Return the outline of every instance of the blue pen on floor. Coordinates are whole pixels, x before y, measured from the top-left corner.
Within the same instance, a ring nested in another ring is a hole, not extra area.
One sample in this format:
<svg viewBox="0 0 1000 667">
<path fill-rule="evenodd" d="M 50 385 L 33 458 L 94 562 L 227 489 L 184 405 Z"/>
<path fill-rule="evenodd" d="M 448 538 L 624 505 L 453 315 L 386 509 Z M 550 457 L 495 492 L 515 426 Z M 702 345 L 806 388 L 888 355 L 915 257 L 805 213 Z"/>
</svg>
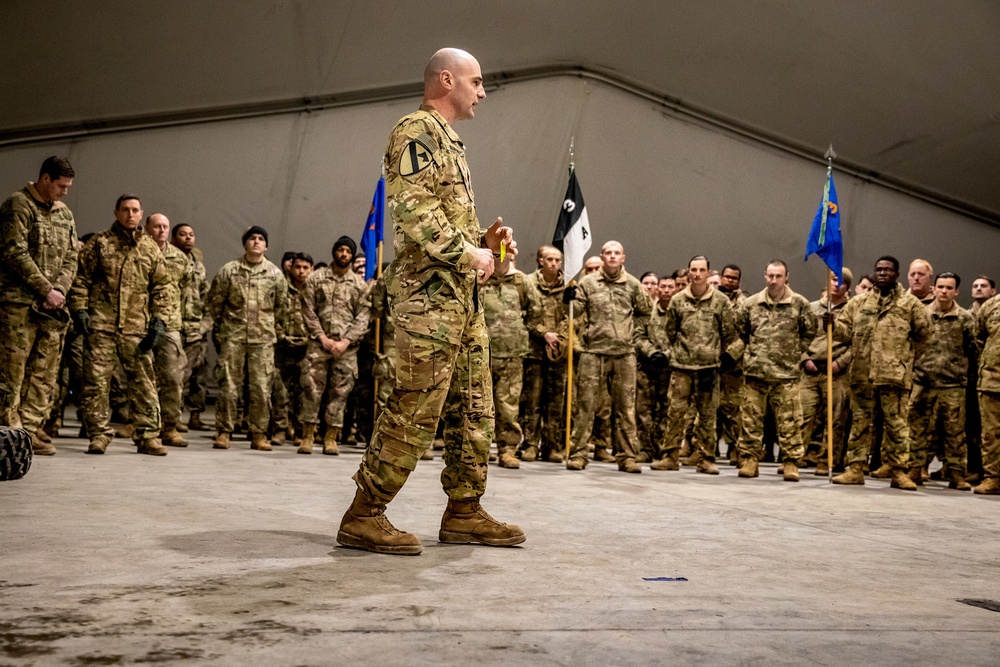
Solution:
<svg viewBox="0 0 1000 667">
<path fill-rule="evenodd" d="M 643 581 L 688 581 L 688 579 L 684 577 L 643 577 Z"/>
</svg>

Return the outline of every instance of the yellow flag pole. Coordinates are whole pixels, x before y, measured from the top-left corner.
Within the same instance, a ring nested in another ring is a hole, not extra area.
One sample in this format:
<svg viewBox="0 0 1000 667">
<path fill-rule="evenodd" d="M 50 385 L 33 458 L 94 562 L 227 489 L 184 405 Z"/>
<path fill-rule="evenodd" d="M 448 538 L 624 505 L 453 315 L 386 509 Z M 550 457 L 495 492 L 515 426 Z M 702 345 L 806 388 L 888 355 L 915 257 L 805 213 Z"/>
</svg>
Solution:
<svg viewBox="0 0 1000 667">
<path fill-rule="evenodd" d="M 572 299 L 569 304 L 569 310 L 568 314 L 569 326 L 567 356 L 567 380 L 566 403 L 566 460 L 568 463 L 571 450 L 572 438 L 571 422 L 572 416 L 573 384 L 573 346 L 574 342 L 573 307 Z M 573 286 L 576 281 L 570 281 L 569 285 Z"/>
<path fill-rule="evenodd" d="M 378 361 L 378 356 L 381 350 L 381 332 L 380 328 L 381 320 L 381 316 L 375 319 L 375 347 L 374 351 L 376 364 Z M 373 421 L 379 417 L 379 381 L 376 374 L 374 381 L 374 398 Z M 382 275 L 383 242 L 379 241 L 377 245 L 377 258 L 376 275 L 377 279 L 381 279 Z"/>
<path fill-rule="evenodd" d="M 834 460 L 833 452 L 834 448 L 833 399 L 833 323 L 829 322 L 827 326 L 827 361 L 826 372 L 827 425 L 828 471 L 828 479 L 832 483 Z M 827 305 L 827 313 L 832 312 L 831 294 L 829 292 L 830 277 L 834 275 L 832 271 L 828 270 Z"/>
</svg>

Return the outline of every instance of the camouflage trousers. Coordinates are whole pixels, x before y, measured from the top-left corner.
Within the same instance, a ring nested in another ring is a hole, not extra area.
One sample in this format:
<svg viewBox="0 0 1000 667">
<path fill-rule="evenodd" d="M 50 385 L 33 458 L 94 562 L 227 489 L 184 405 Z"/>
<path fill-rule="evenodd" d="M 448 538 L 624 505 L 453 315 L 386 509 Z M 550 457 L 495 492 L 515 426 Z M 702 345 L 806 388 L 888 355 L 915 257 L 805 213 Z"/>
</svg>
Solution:
<svg viewBox="0 0 1000 667">
<path fill-rule="evenodd" d="M 441 474 L 442 485 L 449 498 L 457 500 L 481 497 L 485 493 L 489 455 L 494 432 L 494 410 L 489 357 L 489 339 L 482 311 L 469 312 L 451 298 L 433 297 L 420 293 L 408 300 L 396 303 L 393 312 L 395 321 L 396 383 L 376 424 L 375 431 L 354 479 L 360 488 L 380 503 L 388 503 L 402 487 L 423 453 L 431 447 L 443 412 L 444 468 Z"/>
<path fill-rule="evenodd" d="M 374 391 L 374 367 L 375 357 L 373 347 L 364 341 L 357 351 L 357 366 L 358 370 L 353 388 L 347 399 L 343 421 L 344 425 L 345 436 L 353 431 L 358 436 L 368 440 L 373 430 L 375 396 Z"/>
<path fill-rule="evenodd" d="M 511 358 L 499 358 L 491 357 L 491 368 L 495 413 L 495 439 L 500 453 L 507 451 L 515 453 L 522 440 L 522 431 L 518 419 L 519 402 L 522 390 L 523 368 L 523 359 L 519 357 Z"/>
<path fill-rule="evenodd" d="M 175 426 L 180 419 L 183 406 L 183 376 L 187 363 L 182 342 L 181 333 L 177 331 L 167 332 L 163 340 L 153 350 L 154 371 L 159 394 L 161 417 L 164 431 Z"/>
<path fill-rule="evenodd" d="M 636 371 L 636 354 L 609 356 L 582 352 L 579 361 L 579 369 L 574 396 L 575 402 L 570 459 L 589 460 L 588 446 L 601 393 L 600 388 L 604 386 L 610 395 L 614 422 L 613 435 L 615 456 L 619 466 L 629 459 L 635 460 L 639 451 L 639 444 L 635 413 Z"/>
<path fill-rule="evenodd" d="M 0 303 L 0 334 L 2 341 L 0 348 L 0 423 L 14 427 L 22 427 L 34 434 L 48 416 L 55 393 L 61 359 L 62 339 L 66 325 L 33 312 L 28 305 Z"/>
<path fill-rule="evenodd" d="M 110 397 L 112 376 L 119 365 L 124 369 L 124 393 L 127 398 L 127 405 L 134 431 L 133 439 L 138 443 L 143 440 L 158 437 L 161 429 L 161 416 L 152 357 L 152 353 L 142 353 L 137 349 L 143 335 L 125 335 L 94 331 L 86 337 L 84 359 L 83 413 L 87 434 L 92 439 L 99 436 L 114 437 L 114 429 L 110 428 L 111 414 Z"/>
<path fill-rule="evenodd" d="M 716 427 L 716 419 L 720 396 L 719 369 L 688 370 L 672 368 L 668 397 L 667 424 L 661 444 L 658 458 L 662 458 L 675 451 L 679 450 L 688 427 L 692 422 L 692 411 L 694 412 L 693 451 L 696 447 L 707 460 L 714 461 L 717 440 Z"/>
<path fill-rule="evenodd" d="M 378 402 L 380 409 L 384 409 L 393 390 L 396 379 L 396 356 L 394 346 L 387 346 L 378 356 L 374 363 L 373 368 L 374 376 L 377 383 L 375 389 Z"/>
<path fill-rule="evenodd" d="M 317 340 L 309 340 L 302 364 L 301 376 L 302 388 L 301 409 L 299 413 L 299 421 L 304 424 L 319 424 L 320 414 L 325 392 L 329 398 L 324 411 L 324 421 L 328 427 L 342 428 L 344 423 L 344 413 L 348 396 L 353 388 L 358 375 L 357 347 L 350 347 L 339 357 L 333 357 Z"/>
<path fill-rule="evenodd" d="M 563 451 L 565 440 L 565 406 L 567 371 L 567 360 L 553 361 L 547 358 L 541 359 L 525 359 L 523 369 L 522 404 L 521 410 L 522 414 L 521 424 L 524 434 L 525 445 L 538 447 L 543 457 L 547 457 L 551 451 Z"/>
<path fill-rule="evenodd" d="M 868 464 L 874 435 L 874 418 L 877 402 L 881 407 L 884 419 L 884 431 L 881 446 L 881 457 L 883 462 L 897 469 L 909 469 L 910 433 L 908 422 L 908 404 L 909 392 L 899 387 L 866 383 L 851 385 L 852 426 L 848 446 L 846 464 Z"/>
<path fill-rule="evenodd" d="M 209 340 L 202 338 L 197 340 L 185 342 L 184 349 L 186 362 L 182 380 L 182 387 L 187 407 L 193 412 L 203 412 L 206 408 L 207 389 L 209 378 L 209 370 L 207 356 Z"/>
<path fill-rule="evenodd" d="M 819 451 L 819 460 L 828 461 L 828 453 L 826 429 L 827 403 L 827 376 L 824 372 L 814 375 L 803 375 L 799 384 L 799 392 L 802 411 L 802 440 L 807 449 Z M 832 381 L 834 462 L 839 461 L 843 454 L 846 442 L 846 430 L 848 414 L 848 397 L 850 392 L 845 373 L 834 376 Z"/>
<path fill-rule="evenodd" d="M 670 375 L 669 368 L 656 367 L 646 363 L 639 363 L 637 371 L 636 404 L 636 413 L 637 427 L 642 451 L 647 453 L 652 461 L 656 459 L 666 422 Z"/>
<path fill-rule="evenodd" d="M 965 420 L 965 387 L 933 388 L 915 384 L 911 392 L 908 411 L 911 436 L 910 457 L 910 466 L 915 468 L 928 466 L 938 449 L 938 443 L 943 444 L 945 457 L 942 462 L 948 471 L 966 472 Z"/>
<path fill-rule="evenodd" d="M 270 398 L 274 372 L 274 344 L 249 344 L 223 340 L 216 365 L 216 376 L 219 388 L 219 394 L 216 406 L 216 425 L 219 432 L 232 433 L 236 425 L 241 419 L 241 414 L 236 407 L 244 387 L 244 368 L 248 369 L 249 409 L 247 419 L 251 433 L 265 433 L 269 427 L 271 406 Z"/>
<path fill-rule="evenodd" d="M 725 440 L 728 447 L 732 448 L 737 447 L 743 427 L 743 422 L 741 414 L 741 402 L 743 393 L 744 377 L 741 369 L 737 367 L 735 371 L 720 373 L 720 398 L 717 416 L 716 432 L 718 436 Z"/>
<path fill-rule="evenodd" d="M 805 452 L 802 444 L 801 427 L 802 410 L 800 401 L 798 380 L 790 380 L 771 382 L 748 376 L 744 381 L 740 404 L 740 413 L 742 425 L 741 437 L 737 444 L 741 459 L 747 458 L 762 459 L 764 454 L 763 442 L 765 417 L 769 406 L 775 417 L 779 447 L 783 460 L 799 462 L 804 458 Z"/>
<path fill-rule="evenodd" d="M 995 478 L 1000 477 L 1000 392 L 979 391 L 979 402 L 982 425 L 982 448 L 983 468 L 985 476 Z"/>
<path fill-rule="evenodd" d="M 272 420 L 276 430 L 287 430 L 290 425 L 297 427 L 299 422 L 297 415 L 301 407 L 302 388 L 301 375 L 301 368 L 306 352 L 306 345 L 293 346 L 285 344 L 279 344 L 275 351 L 275 372 L 272 384 Z"/>
<path fill-rule="evenodd" d="M 612 398 L 606 383 L 600 383 L 597 388 L 596 406 L 589 444 L 593 446 L 595 450 L 600 449 L 606 450 L 610 448 L 616 450 L 612 434 L 613 414 Z M 579 367 L 579 361 L 577 361 L 577 370 Z"/>
</svg>

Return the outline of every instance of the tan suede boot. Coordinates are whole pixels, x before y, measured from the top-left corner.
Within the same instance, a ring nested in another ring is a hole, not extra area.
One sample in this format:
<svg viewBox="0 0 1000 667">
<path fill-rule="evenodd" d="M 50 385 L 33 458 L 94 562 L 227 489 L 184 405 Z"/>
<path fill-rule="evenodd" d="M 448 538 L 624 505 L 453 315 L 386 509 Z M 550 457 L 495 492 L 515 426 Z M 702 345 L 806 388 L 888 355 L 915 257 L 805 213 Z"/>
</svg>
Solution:
<svg viewBox="0 0 1000 667">
<path fill-rule="evenodd" d="M 673 450 L 668 452 L 660 459 L 650 465 L 650 470 L 661 471 L 676 471 L 680 469 L 679 460 L 679 450 Z"/>
<path fill-rule="evenodd" d="M 86 454 L 103 455 L 107 448 L 110 443 L 110 439 L 106 436 L 98 436 L 91 439 L 87 451 L 86 449 Z"/>
<path fill-rule="evenodd" d="M 825 459 L 817 462 L 816 467 L 814 474 L 817 476 L 827 476 L 829 473 L 829 467 L 827 462 Z"/>
<path fill-rule="evenodd" d="M 518 469 L 520 466 L 520 462 L 511 449 L 505 449 L 499 453 L 498 463 L 501 468 Z"/>
<path fill-rule="evenodd" d="M 741 467 L 737 475 L 742 478 L 755 478 L 759 476 L 759 463 L 757 459 L 752 457 L 745 458 Z"/>
<path fill-rule="evenodd" d="M 992 477 L 986 477 L 982 483 L 972 489 L 975 494 L 986 495 L 1000 495 L 1000 478 Z"/>
<path fill-rule="evenodd" d="M 213 449 L 229 449 L 230 445 L 230 435 L 228 432 L 218 431 L 213 443 Z"/>
<path fill-rule="evenodd" d="M 137 447 L 137 453 L 155 456 L 166 456 L 168 452 L 161 442 L 159 438 L 147 438 L 135 443 Z"/>
<path fill-rule="evenodd" d="M 883 479 L 893 477 L 893 470 L 891 466 L 887 463 L 883 463 L 880 467 L 871 473 L 871 477 Z"/>
<path fill-rule="evenodd" d="M 524 449 L 521 454 L 521 461 L 526 462 L 533 462 L 537 460 L 538 456 L 538 449 L 535 445 L 530 445 Z"/>
<path fill-rule="evenodd" d="M 434 460 L 434 453 L 432 448 L 427 448 L 421 455 L 420 460 Z"/>
<path fill-rule="evenodd" d="M 268 441 L 265 434 L 261 432 L 253 432 L 251 435 L 251 449 L 261 451 L 271 451 L 272 447 Z"/>
<path fill-rule="evenodd" d="M 180 434 L 176 428 L 172 427 L 166 427 L 161 433 L 161 442 L 166 446 L 183 448 L 188 446 L 187 442 Z"/>
<path fill-rule="evenodd" d="M 422 544 L 416 536 L 396 529 L 384 515 L 385 506 L 358 489 L 352 504 L 343 517 L 337 536 L 337 542 L 343 546 L 367 550 L 372 552 L 399 555 L 419 555 L 422 550 Z"/>
<path fill-rule="evenodd" d="M 565 459 L 564 455 L 563 450 L 552 450 L 548 455 L 547 460 L 548 462 L 557 463 L 562 463 Z"/>
<path fill-rule="evenodd" d="M 681 455 L 680 463 L 686 466 L 698 466 L 704 459 L 703 455 L 701 450 L 695 450 L 691 455 L 685 458 Z"/>
<path fill-rule="evenodd" d="M 917 490 L 917 485 L 910 477 L 905 469 L 897 468 L 892 471 L 892 479 L 890 485 L 891 488 L 897 488 L 903 490 Z"/>
<path fill-rule="evenodd" d="M 33 439 L 36 443 L 39 442 L 46 444 L 51 444 L 52 440 L 48 433 L 42 428 L 38 428 L 33 437 Z"/>
<path fill-rule="evenodd" d="M 793 461 L 786 461 L 784 465 L 783 476 L 783 481 L 796 482 L 800 481 L 798 464 Z"/>
<path fill-rule="evenodd" d="M 642 471 L 641 466 L 634 460 L 636 459 L 628 458 L 618 466 L 620 471 L 633 474 L 640 474 Z"/>
<path fill-rule="evenodd" d="M 566 469 L 573 471 L 581 471 L 585 469 L 587 464 L 587 460 L 580 458 L 571 458 L 566 464 Z"/>
<path fill-rule="evenodd" d="M 603 448 L 595 448 L 593 459 L 596 461 L 601 462 L 613 463 L 616 459 L 607 449 Z"/>
<path fill-rule="evenodd" d="M 311 454 L 314 444 L 314 437 L 316 428 L 316 424 L 303 424 L 302 436 L 299 442 L 297 453 L 302 454 Z"/>
<path fill-rule="evenodd" d="M 276 430 L 271 439 L 271 446 L 282 446 L 286 444 L 286 432 L 282 429 L 278 429 L 280 430 Z"/>
<path fill-rule="evenodd" d="M 208 430 L 204 423 L 201 420 L 200 415 L 201 413 L 197 411 L 192 411 L 188 423 L 188 429 L 196 431 L 203 431 Z"/>
<path fill-rule="evenodd" d="M 864 485 L 865 481 L 863 465 L 859 463 L 852 463 L 847 468 L 844 473 L 835 476 L 831 479 L 834 484 L 853 485 Z"/>
<path fill-rule="evenodd" d="M 972 485 L 966 481 L 962 472 L 958 470 L 952 470 L 948 488 L 965 491 L 972 489 Z"/>
<path fill-rule="evenodd" d="M 907 475 L 914 484 L 918 486 L 923 486 L 923 481 L 921 473 L 923 468 L 917 467 L 909 469 L 906 473 Z"/>
<path fill-rule="evenodd" d="M 449 499 L 448 505 L 442 518 L 439 539 L 442 543 L 457 544 L 478 543 L 490 546 L 513 546 L 524 542 L 526 538 L 523 530 L 514 525 L 510 525 L 494 520 L 481 506 L 477 497 L 472 499 L 458 500 Z"/>
<path fill-rule="evenodd" d="M 702 457 L 699 461 L 697 465 L 696 471 L 703 474 L 716 475 L 720 474 L 717 466 L 711 461 Z"/>
<path fill-rule="evenodd" d="M 323 441 L 323 449 L 322 453 L 325 455 L 339 455 L 339 450 L 338 443 L 341 433 L 341 427 L 328 427 Z"/>
<path fill-rule="evenodd" d="M 182 434 L 189 432 L 189 428 L 182 422 L 179 422 L 175 425 L 176 431 Z"/>
</svg>

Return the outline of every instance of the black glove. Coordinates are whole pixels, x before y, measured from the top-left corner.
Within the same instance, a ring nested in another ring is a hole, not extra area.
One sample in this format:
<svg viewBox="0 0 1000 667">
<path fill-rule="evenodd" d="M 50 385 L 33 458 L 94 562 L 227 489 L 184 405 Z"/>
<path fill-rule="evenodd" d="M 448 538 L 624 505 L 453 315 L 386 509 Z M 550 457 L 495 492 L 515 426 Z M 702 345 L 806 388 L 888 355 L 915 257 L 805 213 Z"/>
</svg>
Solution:
<svg viewBox="0 0 1000 667">
<path fill-rule="evenodd" d="M 73 312 L 71 315 L 75 330 L 80 335 L 87 335 L 91 332 L 90 325 L 90 313 L 86 310 L 79 310 Z"/>
<path fill-rule="evenodd" d="M 148 353 L 154 347 L 161 343 L 164 339 L 166 335 L 166 325 L 161 319 L 153 319 L 150 323 L 146 336 L 142 339 L 138 345 L 138 350 L 143 354 Z"/>
<path fill-rule="evenodd" d="M 723 352 L 720 357 L 720 371 L 724 373 L 730 371 L 735 368 L 736 364 L 734 359 L 727 352 Z"/>
<path fill-rule="evenodd" d="M 655 366 L 661 368 L 665 368 L 669 366 L 669 359 L 662 351 L 656 351 L 649 356 L 649 361 Z"/>
<path fill-rule="evenodd" d="M 577 287 L 573 285 L 565 286 L 562 296 L 562 302 L 567 305 L 575 299 L 576 295 Z"/>
</svg>

